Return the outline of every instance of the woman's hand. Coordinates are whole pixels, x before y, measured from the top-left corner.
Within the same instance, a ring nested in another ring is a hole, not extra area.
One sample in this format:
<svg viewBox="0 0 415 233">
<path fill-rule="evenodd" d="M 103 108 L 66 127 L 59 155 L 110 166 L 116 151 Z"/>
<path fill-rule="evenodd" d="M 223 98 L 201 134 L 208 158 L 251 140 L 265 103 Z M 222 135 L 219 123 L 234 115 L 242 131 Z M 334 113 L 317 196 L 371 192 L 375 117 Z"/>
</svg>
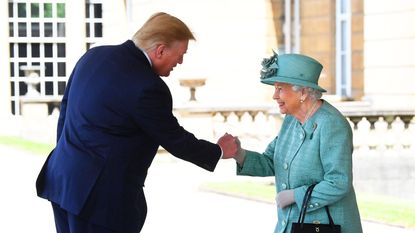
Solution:
<svg viewBox="0 0 415 233">
<path fill-rule="evenodd" d="M 277 207 L 280 208 L 284 208 L 294 203 L 295 201 L 294 192 L 295 191 L 291 189 L 289 190 L 285 190 L 278 193 L 277 196 L 276 201 L 277 199 Z"/>
</svg>

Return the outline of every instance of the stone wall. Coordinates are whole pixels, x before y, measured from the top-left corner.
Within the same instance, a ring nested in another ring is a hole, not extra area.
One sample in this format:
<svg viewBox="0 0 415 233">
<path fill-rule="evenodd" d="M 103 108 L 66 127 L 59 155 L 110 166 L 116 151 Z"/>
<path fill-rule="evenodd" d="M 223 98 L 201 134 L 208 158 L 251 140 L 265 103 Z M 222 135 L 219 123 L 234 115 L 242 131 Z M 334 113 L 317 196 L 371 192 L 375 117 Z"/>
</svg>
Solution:
<svg viewBox="0 0 415 233">
<path fill-rule="evenodd" d="M 384 151 L 376 150 L 374 151 L 362 150 L 354 153 L 353 168 L 354 166 L 354 181 L 356 192 L 379 194 L 414 200 L 415 195 L 415 152 L 410 150 L 382 150 Z"/>
</svg>

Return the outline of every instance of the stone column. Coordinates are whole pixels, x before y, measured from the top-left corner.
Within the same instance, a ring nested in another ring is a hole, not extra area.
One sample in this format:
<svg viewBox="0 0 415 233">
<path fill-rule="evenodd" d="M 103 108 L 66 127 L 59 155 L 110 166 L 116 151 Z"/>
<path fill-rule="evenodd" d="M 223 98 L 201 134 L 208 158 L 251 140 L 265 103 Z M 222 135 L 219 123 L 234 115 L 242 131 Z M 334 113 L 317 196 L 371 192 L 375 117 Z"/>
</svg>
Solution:
<svg viewBox="0 0 415 233">
<path fill-rule="evenodd" d="M 136 31 L 138 29 L 136 25 L 129 25 L 127 21 L 126 5 L 126 1 L 104 1 L 103 6 L 103 39 L 102 43 L 107 44 L 117 44 L 125 42 L 127 39 L 131 39 L 133 35 Z"/>
<path fill-rule="evenodd" d="M 415 94 L 414 90 L 415 82 L 415 59 L 412 58 L 415 51 L 415 31 L 412 24 L 415 22 L 415 10 L 413 1 L 364 0 L 364 9 L 365 15 L 364 22 L 364 87 L 365 99 L 371 101 L 376 108 L 399 109 L 415 109 Z"/>
</svg>

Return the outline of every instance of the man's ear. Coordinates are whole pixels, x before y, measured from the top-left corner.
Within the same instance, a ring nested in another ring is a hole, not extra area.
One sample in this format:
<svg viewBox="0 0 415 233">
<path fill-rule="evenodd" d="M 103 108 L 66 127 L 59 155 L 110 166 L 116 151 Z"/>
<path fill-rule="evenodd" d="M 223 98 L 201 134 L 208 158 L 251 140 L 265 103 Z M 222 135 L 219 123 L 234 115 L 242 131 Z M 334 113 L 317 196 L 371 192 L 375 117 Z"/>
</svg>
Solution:
<svg viewBox="0 0 415 233">
<path fill-rule="evenodd" d="M 157 58 L 161 58 L 165 51 L 166 47 L 164 44 L 160 44 L 159 46 L 158 44 L 155 50 L 155 57 Z"/>
</svg>

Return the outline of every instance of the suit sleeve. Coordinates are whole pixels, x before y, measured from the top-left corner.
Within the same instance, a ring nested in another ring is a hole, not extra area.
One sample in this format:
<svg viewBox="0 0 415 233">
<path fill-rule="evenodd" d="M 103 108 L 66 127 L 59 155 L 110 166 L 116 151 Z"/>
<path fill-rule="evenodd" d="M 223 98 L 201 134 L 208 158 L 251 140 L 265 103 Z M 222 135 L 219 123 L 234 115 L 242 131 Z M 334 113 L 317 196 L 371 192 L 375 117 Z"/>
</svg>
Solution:
<svg viewBox="0 0 415 233">
<path fill-rule="evenodd" d="M 66 111 L 68 98 L 69 96 L 70 88 L 72 81 L 73 77 L 73 73 L 72 73 L 69 79 L 66 87 L 65 92 L 60 104 L 60 112 L 57 125 L 57 135 L 56 140 L 58 141 L 61 135 L 63 128 L 66 116 Z"/>
<path fill-rule="evenodd" d="M 155 141 L 173 155 L 177 157 L 195 164 L 209 171 L 213 171 L 221 155 L 221 150 L 218 145 L 201 139 L 197 139 L 193 134 L 181 127 L 172 112 L 172 98 L 167 86 L 157 84 L 148 88 L 144 88 L 140 95 L 134 110 L 134 119 L 137 125 L 149 135 Z"/>
</svg>

